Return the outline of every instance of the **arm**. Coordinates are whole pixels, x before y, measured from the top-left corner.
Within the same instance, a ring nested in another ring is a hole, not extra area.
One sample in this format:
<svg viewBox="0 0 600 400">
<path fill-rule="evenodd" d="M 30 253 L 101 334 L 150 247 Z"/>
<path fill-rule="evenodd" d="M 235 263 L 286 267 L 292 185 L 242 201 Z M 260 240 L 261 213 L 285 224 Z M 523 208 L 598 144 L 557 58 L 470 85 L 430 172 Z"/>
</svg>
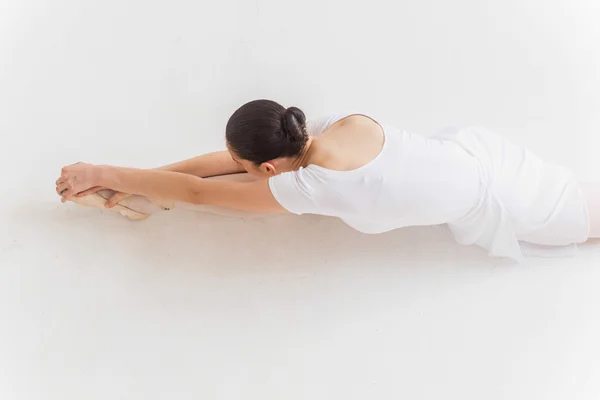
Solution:
<svg viewBox="0 0 600 400">
<path fill-rule="evenodd" d="M 106 166 L 88 166 L 82 167 L 95 169 L 90 175 L 94 181 L 86 184 L 93 186 L 105 186 L 117 191 L 141 195 L 151 198 L 160 198 L 196 204 L 216 205 L 241 210 L 270 213 L 282 213 L 287 212 L 273 196 L 269 187 L 268 180 L 260 180 L 252 182 L 238 182 L 215 180 L 206 180 L 196 176 L 177 172 L 154 170 L 147 170 Z"/>
<path fill-rule="evenodd" d="M 158 170 L 165 171 L 175 172 L 192 175 L 199 177 L 208 177 L 220 175 L 225 175 L 246 172 L 241 165 L 234 161 L 228 151 L 221 151 L 206 154 L 196 157 L 175 163 L 158 168 Z"/>
<path fill-rule="evenodd" d="M 192 176 L 201 177 L 208 177 L 241 173 L 246 172 L 242 166 L 233 159 L 228 151 L 220 151 L 206 154 L 182 161 L 157 168 L 156 170 L 160 171 L 175 172 Z M 112 196 L 107 202 L 107 207 L 112 207 L 123 199 L 128 197 L 133 193 L 116 190 L 117 193 Z M 104 188 L 103 186 L 96 186 L 75 195 L 78 197 L 83 197 L 96 192 Z"/>
</svg>

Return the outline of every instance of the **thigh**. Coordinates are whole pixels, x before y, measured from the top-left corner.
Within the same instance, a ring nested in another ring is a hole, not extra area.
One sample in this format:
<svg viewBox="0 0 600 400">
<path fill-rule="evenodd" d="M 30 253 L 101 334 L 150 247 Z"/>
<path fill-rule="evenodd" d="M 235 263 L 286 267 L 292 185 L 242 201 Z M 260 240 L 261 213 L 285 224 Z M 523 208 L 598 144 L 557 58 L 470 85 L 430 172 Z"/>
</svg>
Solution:
<svg viewBox="0 0 600 400">
<path fill-rule="evenodd" d="M 589 212 L 590 226 L 590 238 L 600 238 L 600 182 L 593 183 L 582 183 L 582 191 L 586 200 Z"/>
</svg>

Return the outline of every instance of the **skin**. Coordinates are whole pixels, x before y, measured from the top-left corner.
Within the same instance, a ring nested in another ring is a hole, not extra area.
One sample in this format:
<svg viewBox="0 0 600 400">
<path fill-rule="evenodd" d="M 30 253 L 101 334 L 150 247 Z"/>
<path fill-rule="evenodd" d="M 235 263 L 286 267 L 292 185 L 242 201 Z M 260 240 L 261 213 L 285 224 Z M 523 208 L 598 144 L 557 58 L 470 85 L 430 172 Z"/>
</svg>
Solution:
<svg viewBox="0 0 600 400">
<path fill-rule="evenodd" d="M 108 188 L 119 192 L 107 202 L 107 207 L 111 207 L 130 194 L 137 194 L 151 198 L 168 199 L 187 203 L 220 206 L 239 210 L 263 213 L 286 213 L 273 196 L 268 185 L 268 178 L 281 173 L 297 170 L 310 164 L 314 164 L 334 170 L 349 170 L 357 168 L 371 161 L 381 150 L 384 138 L 382 128 L 370 118 L 358 114 L 346 118 L 329 127 L 322 135 L 316 138 L 310 137 L 302 151 L 295 157 L 273 159 L 258 165 L 238 157 L 232 150 L 208 154 L 157 169 L 148 170 L 89 164 L 80 162 L 63 168 L 60 176 L 56 182 L 56 190 L 64 202 L 73 196 L 83 196 L 103 188 Z M 231 174 L 245 172 L 259 179 L 250 182 L 204 179 L 211 176 Z"/>
<path fill-rule="evenodd" d="M 302 152 L 295 157 L 273 159 L 259 165 L 240 158 L 231 150 L 206 154 L 156 169 L 145 170 L 79 163 L 64 167 L 56 183 L 56 190 L 64 202 L 73 196 L 83 196 L 107 187 L 118 192 L 107 202 L 106 207 L 112 207 L 126 197 L 135 194 L 158 199 L 166 199 L 195 204 L 209 205 L 259 213 L 286 213 L 273 196 L 268 185 L 268 178 L 284 172 L 293 171 L 313 163 L 327 169 L 342 171 L 356 169 L 370 162 L 382 149 L 384 138 L 381 126 L 368 117 L 354 114 L 329 127 L 321 136 L 309 139 Z M 588 204 L 590 219 L 590 238 L 600 238 L 600 183 L 582 184 L 582 190 Z M 229 175 L 247 173 L 256 179 L 233 180 L 229 179 L 204 179 L 210 177 Z"/>
</svg>

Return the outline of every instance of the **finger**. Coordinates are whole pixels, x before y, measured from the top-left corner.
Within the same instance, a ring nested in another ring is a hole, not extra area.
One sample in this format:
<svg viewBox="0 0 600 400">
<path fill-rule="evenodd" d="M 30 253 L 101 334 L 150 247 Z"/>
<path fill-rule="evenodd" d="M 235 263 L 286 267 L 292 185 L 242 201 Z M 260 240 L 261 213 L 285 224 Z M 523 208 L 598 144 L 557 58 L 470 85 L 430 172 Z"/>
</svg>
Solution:
<svg viewBox="0 0 600 400">
<path fill-rule="evenodd" d="M 67 190 L 63 192 L 61 200 L 62 203 L 64 203 L 69 200 L 69 198 L 73 196 L 76 193 L 71 189 L 67 189 Z"/>
<path fill-rule="evenodd" d="M 68 190 L 70 186 L 68 182 L 66 182 L 59 184 L 56 188 L 57 195 L 58 194 L 62 196 L 64 192 Z"/>
<path fill-rule="evenodd" d="M 97 192 L 100 190 L 104 189 L 104 188 L 100 186 L 96 186 L 76 194 L 76 197 L 81 197 L 89 195 Z"/>
<path fill-rule="evenodd" d="M 125 193 L 119 192 L 117 192 L 107 200 L 106 205 L 107 208 L 111 208 L 118 204 L 120 201 L 129 196 L 130 195 Z"/>
</svg>

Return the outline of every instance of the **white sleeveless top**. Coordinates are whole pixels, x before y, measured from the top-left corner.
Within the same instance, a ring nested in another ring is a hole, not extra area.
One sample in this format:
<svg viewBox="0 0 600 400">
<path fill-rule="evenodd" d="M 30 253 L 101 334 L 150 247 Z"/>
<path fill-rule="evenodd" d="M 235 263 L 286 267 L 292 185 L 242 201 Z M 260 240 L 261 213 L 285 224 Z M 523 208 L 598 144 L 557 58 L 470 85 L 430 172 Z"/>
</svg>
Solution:
<svg viewBox="0 0 600 400">
<path fill-rule="evenodd" d="M 462 244 L 476 244 L 488 250 L 491 255 L 508 257 L 521 262 L 523 255 L 521 241 L 548 246 L 563 246 L 586 241 L 589 231 L 589 223 L 585 201 L 577 183 L 567 169 L 544 163 L 528 151 L 511 145 L 484 128 L 450 129 L 430 138 L 400 130 L 377 121 L 382 127 L 385 139 L 382 150 L 370 163 L 351 171 L 334 171 L 315 165 L 270 177 L 269 184 L 272 194 L 282 207 L 295 214 L 316 214 L 338 217 L 353 228 L 365 233 L 380 233 L 403 227 L 447 224 L 455 239 Z M 343 113 L 308 124 L 309 135 L 317 136 L 337 121 L 356 113 Z M 537 248 L 537 255 L 546 255 Z"/>
</svg>

